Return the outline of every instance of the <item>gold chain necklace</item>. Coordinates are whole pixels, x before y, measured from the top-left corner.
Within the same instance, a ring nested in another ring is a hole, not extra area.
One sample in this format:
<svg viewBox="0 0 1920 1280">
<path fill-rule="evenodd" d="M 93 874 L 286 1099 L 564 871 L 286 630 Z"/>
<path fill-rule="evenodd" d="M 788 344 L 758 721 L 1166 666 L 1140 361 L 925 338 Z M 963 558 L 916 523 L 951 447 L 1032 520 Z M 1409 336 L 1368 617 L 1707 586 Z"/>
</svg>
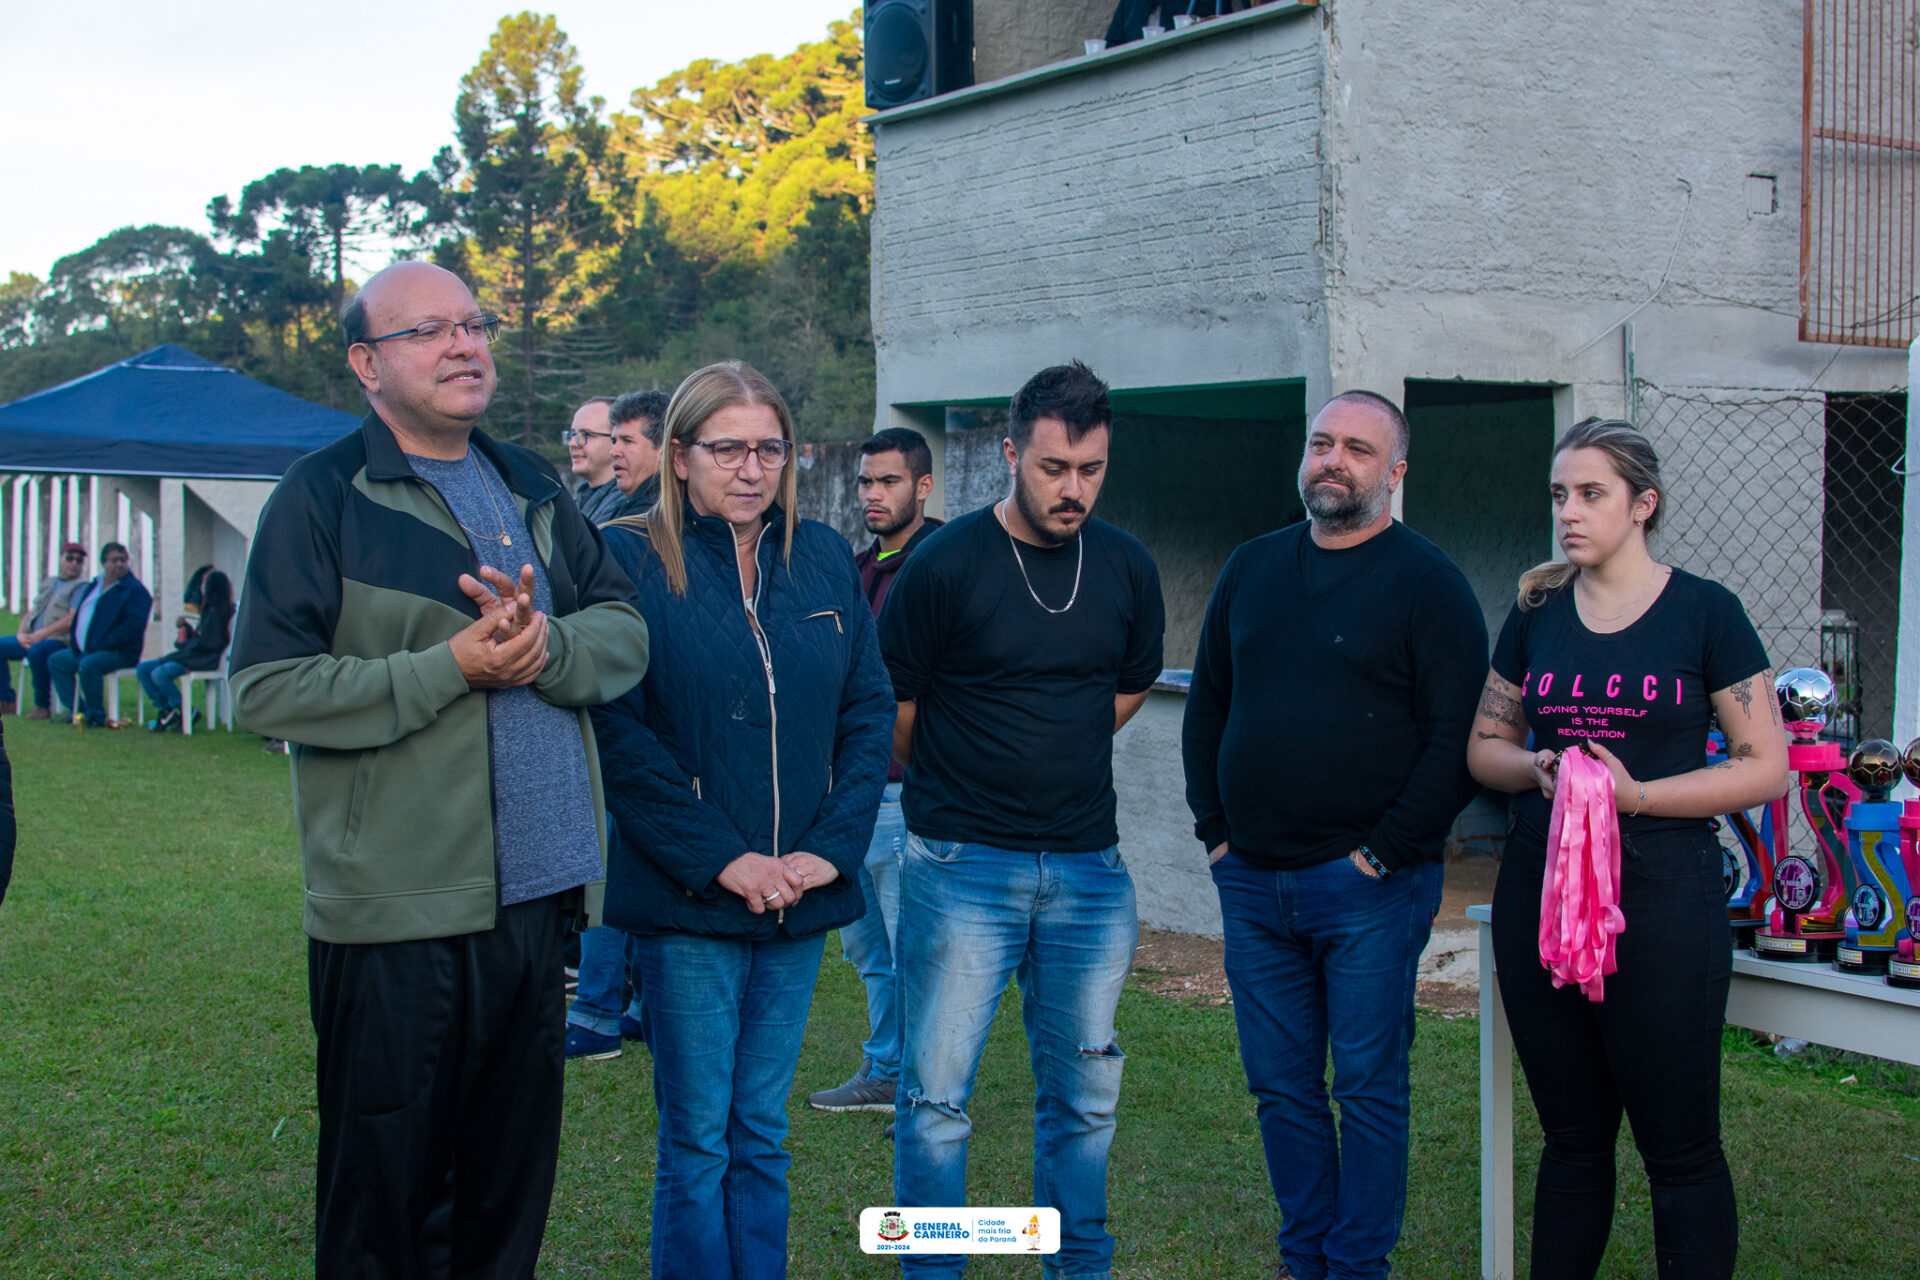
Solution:
<svg viewBox="0 0 1920 1280">
<path fill-rule="evenodd" d="M 487 497 L 496 517 L 499 527 L 499 535 L 488 535 L 472 529 L 460 521 L 460 527 L 474 537 L 482 540 L 498 542 L 505 547 L 512 547 L 512 542 L 499 507 L 493 496 L 484 471 L 481 467 L 474 450 L 469 448 L 469 457 L 482 488 Z"/>
</svg>

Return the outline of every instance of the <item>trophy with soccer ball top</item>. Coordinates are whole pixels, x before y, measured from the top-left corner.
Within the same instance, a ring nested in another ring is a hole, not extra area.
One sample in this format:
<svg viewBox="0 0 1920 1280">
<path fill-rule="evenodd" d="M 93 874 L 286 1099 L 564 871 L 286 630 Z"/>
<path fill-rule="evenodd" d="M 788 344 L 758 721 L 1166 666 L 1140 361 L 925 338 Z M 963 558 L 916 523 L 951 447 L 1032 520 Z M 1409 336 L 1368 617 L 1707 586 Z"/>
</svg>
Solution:
<svg viewBox="0 0 1920 1280">
<path fill-rule="evenodd" d="M 1852 874 L 1845 916 L 1846 939 L 1837 948 L 1835 967 L 1845 972 L 1884 973 L 1905 929 L 1906 877 L 1901 861 L 1900 804 L 1888 801 L 1888 793 L 1901 779 L 1903 764 L 1901 752 L 1891 742 L 1876 738 L 1856 746 L 1849 759 L 1848 776 L 1862 791 L 1862 799 L 1850 806 L 1845 821 Z"/>
<path fill-rule="evenodd" d="M 1753 949 L 1757 958 L 1802 963 L 1833 959 L 1846 936 L 1843 914 L 1849 892 L 1849 860 L 1844 824 L 1848 807 L 1859 793 L 1845 771 L 1847 762 L 1837 744 L 1817 740 L 1836 700 L 1833 682 L 1824 671 L 1798 667 L 1776 678 L 1775 694 L 1790 734 L 1789 766 L 1798 777 L 1799 807 L 1811 838 L 1812 856 L 1789 849 L 1786 800 L 1775 800 L 1770 806 L 1774 856 L 1773 889 L 1764 906 L 1766 921 L 1754 934 Z"/>
</svg>

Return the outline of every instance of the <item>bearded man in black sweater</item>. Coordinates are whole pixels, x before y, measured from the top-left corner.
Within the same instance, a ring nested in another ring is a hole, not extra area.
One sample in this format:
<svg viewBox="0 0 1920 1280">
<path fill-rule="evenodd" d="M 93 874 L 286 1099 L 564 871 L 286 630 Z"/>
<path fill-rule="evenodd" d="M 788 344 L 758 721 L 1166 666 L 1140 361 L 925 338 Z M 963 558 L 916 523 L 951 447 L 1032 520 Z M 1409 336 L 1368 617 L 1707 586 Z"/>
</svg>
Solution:
<svg viewBox="0 0 1920 1280">
<path fill-rule="evenodd" d="M 1196 659 L 1182 738 L 1188 797 L 1222 903 L 1226 959 L 1242 1053 L 1283 1226 L 1278 1236 L 1281 1280 L 1384 1276 L 1401 1227 L 1407 1174 L 1410 1052 L 1416 967 L 1442 896 L 1441 849 L 1450 825 L 1476 790 L 1465 765 L 1466 741 L 1488 655 L 1483 612 L 1462 573 L 1441 550 L 1391 517 L 1391 497 L 1407 470 L 1408 426 L 1386 398 L 1355 390 L 1329 401 L 1310 426 L 1298 484 L 1310 520 L 1248 542 L 1229 558 L 1210 602 Z M 1330 1046 L 1342 1118 L 1337 1141 L 1324 1080 Z"/>
</svg>

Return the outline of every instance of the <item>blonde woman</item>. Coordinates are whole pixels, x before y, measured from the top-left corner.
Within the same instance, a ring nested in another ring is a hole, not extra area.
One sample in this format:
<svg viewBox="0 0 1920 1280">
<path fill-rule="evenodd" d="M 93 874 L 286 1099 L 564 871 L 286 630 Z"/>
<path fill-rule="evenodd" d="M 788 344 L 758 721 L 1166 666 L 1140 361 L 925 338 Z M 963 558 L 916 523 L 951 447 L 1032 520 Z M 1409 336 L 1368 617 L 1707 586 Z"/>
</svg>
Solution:
<svg viewBox="0 0 1920 1280">
<path fill-rule="evenodd" d="M 1630 1120 L 1651 1188 L 1658 1275 L 1717 1280 L 1732 1276 L 1738 1238 L 1735 1197 L 1719 1134 L 1720 1033 L 1732 966 L 1719 850 L 1708 819 L 1780 796 L 1787 785 L 1786 744 L 1763 648 L 1738 599 L 1724 587 L 1655 560 L 1647 547 L 1664 505 L 1656 454 L 1645 437 L 1625 422 L 1587 418 L 1557 444 L 1550 479 L 1556 534 L 1567 559 L 1528 572 L 1495 647 L 1468 751 L 1469 768 L 1483 785 L 1518 794 L 1514 824 L 1495 891 L 1493 928 L 1501 993 L 1545 1138 L 1536 1189 L 1531 1267 L 1533 1280 L 1590 1280 L 1606 1247 L 1615 1202 L 1614 1151 L 1623 1112 Z M 1620 907 L 1626 920 L 1602 1002 L 1591 1002 L 1577 985 L 1555 988 L 1540 960 L 1538 927 L 1557 754 L 1585 742 L 1612 772 L 1621 836 Z M 1729 759 L 1709 768 L 1702 764 L 1711 721 L 1728 737 Z"/>
<path fill-rule="evenodd" d="M 648 515 L 607 525 L 608 547 L 634 580 L 651 639 L 650 676 L 624 698 L 594 711 L 594 722 L 617 838 L 610 857 L 606 922 L 630 934 L 660 1117 L 650 1260 L 655 1280 L 774 1280 L 785 1275 L 787 1204 L 786 1107 L 826 932 L 860 918 L 865 904 L 857 883 L 887 773 L 895 705 L 849 545 L 830 527 L 794 514 L 793 422 L 780 394 L 750 365 L 725 361 L 690 374 L 667 406 L 660 499 Z"/>
</svg>

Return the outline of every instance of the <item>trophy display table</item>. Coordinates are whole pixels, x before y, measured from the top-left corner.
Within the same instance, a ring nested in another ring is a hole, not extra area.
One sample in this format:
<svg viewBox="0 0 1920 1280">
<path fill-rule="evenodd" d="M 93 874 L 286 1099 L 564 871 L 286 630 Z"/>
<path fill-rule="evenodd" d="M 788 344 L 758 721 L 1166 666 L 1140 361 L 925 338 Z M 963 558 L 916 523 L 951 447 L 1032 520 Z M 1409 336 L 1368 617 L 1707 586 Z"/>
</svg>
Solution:
<svg viewBox="0 0 1920 1280">
<path fill-rule="evenodd" d="M 1797 1038 L 1845 1050 L 1920 1065 L 1920 990 L 1893 988 L 1882 977 L 1835 972 L 1829 965 L 1791 964 L 1758 959 L 1746 952 L 1736 952 L 1725 1018 L 1728 1024 Z M 1480 1088 L 1482 1276 L 1487 1280 L 1514 1280 L 1513 1146 L 1514 1066 L 1512 1040 L 1497 982 L 1491 931 L 1491 905 L 1467 907 L 1466 916 L 1478 923 L 1480 1000 Z"/>
</svg>

